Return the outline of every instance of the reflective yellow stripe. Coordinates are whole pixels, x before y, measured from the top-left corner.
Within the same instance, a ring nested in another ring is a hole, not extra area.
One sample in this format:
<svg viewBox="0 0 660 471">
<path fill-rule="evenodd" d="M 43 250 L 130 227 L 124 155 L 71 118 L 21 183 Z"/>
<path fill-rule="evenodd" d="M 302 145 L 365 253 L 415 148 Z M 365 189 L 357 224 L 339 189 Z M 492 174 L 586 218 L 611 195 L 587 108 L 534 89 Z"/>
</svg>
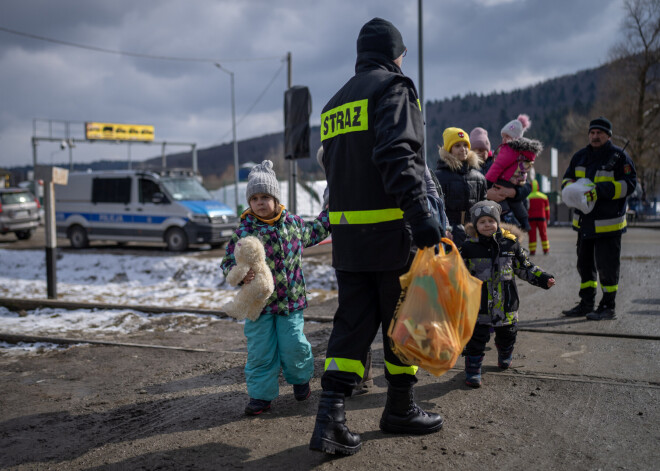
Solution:
<svg viewBox="0 0 660 471">
<path fill-rule="evenodd" d="M 598 282 L 596 281 L 588 281 L 580 284 L 580 289 L 591 288 L 597 288 L 598 286 Z"/>
<path fill-rule="evenodd" d="M 385 361 L 385 365 L 389 373 L 393 375 L 404 374 L 415 375 L 419 367 L 414 365 L 410 366 L 401 366 L 395 365 Z"/>
<path fill-rule="evenodd" d="M 549 249 L 549 241 L 542 241 L 542 247 L 545 249 Z"/>
<path fill-rule="evenodd" d="M 586 176 L 586 167 L 576 167 L 575 170 L 575 176 L 578 178 L 582 178 Z"/>
<path fill-rule="evenodd" d="M 548 196 L 543 193 L 539 191 L 535 192 L 533 192 L 529 194 L 527 198 L 530 199 L 537 198 L 545 200 L 548 200 Z"/>
<path fill-rule="evenodd" d="M 599 220 L 595 221 L 595 233 L 601 233 L 617 231 L 621 230 L 627 226 L 627 223 L 625 215 L 623 217 L 605 220 Z"/>
<path fill-rule="evenodd" d="M 593 181 L 596 183 L 601 182 L 610 182 L 614 181 L 614 172 L 612 171 L 599 170 L 595 173 Z"/>
<path fill-rule="evenodd" d="M 330 224 L 334 225 L 345 224 L 371 224 L 396 220 L 403 219 L 403 211 L 399 208 L 388 208 L 388 209 L 353 211 L 331 211 L 329 214 Z"/>
<path fill-rule="evenodd" d="M 580 228 L 579 221 L 579 217 L 576 213 L 573 218 L 572 225 L 577 228 Z"/>
<path fill-rule="evenodd" d="M 602 290 L 604 293 L 608 293 L 615 292 L 618 290 L 618 285 L 607 286 L 603 285 L 602 286 Z"/>
<path fill-rule="evenodd" d="M 368 130 L 368 99 L 364 99 L 341 105 L 326 112 L 321 114 L 321 141 L 334 137 L 338 135 L 352 132 Z"/>
<path fill-rule="evenodd" d="M 420 110 L 421 112 L 422 110 L 421 104 L 419 99 L 417 99 L 417 103 Z"/>
<path fill-rule="evenodd" d="M 614 177 L 614 172 L 610 171 L 598 171 L 595 176 L 594 181 L 596 183 L 612 183 L 614 187 L 614 195 L 612 199 L 619 199 L 623 197 L 628 192 L 623 190 L 624 187 L 627 190 L 627 183 L 624 181 L 616 181 Z"/>
<path fill-rule="evenodd" d="M 364 365 L 358 360 L 342 358 L 326 358 L 325 363 L 325 371 L 338 371 L 354 373 L 358 374 L 361 377 L 363 377 L 365 369 Z"/>
</svg>

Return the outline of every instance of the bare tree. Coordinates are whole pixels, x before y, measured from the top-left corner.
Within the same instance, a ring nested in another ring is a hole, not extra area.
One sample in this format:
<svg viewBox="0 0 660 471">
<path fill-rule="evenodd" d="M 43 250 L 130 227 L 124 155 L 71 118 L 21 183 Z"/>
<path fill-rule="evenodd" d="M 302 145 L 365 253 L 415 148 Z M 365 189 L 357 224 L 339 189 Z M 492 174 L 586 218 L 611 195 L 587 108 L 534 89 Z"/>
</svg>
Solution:
<svg viewBox="0 0 660 471">
<path fill-rule="evenodd" d="M 590 120 L 589 116 L 582 115 L 574 110 L 572 110 L 565 116 L 561 132 L 562 140 L 568 144 L 569 148 L 574 149 L 579 149 L 585 146 L 588 142 L 588 125 Z M 559 153 L 558 169 L 564 169 L 568 168 L 572 154 Z M 563 170 L 560 170 L 560 178 L 561 178 Z"/>
<path fill-rule="evenodd" d="M 660 78 L 660 0 L 624 0 L 625 15 L 622 24 L 622 38 L 611 50 L 609 72 L 604 83 L 604 99 L 597 104 L 592 112 L 600 110 L 613 121 L 615 134 L 621 135 L 620 141 L 630 141 L 627 150 L 636 164 L 639 179 L 645 187 L 647 194 L 652 195 L 656 194 L 660 164 Z"/>
</svg>

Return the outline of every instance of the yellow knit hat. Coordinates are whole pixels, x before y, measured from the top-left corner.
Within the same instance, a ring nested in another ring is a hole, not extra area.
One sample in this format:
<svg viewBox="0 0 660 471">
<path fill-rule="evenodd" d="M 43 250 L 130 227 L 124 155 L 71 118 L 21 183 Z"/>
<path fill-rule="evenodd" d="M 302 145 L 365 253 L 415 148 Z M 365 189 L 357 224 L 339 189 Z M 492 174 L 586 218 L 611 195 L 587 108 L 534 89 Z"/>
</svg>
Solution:
<svg viewBox="0 0 660 471">
<path fill-rule="evenodd" d="M 470 142 L 468 134 L 464 130 L 455 127 L 451 127 L 444 130 L 443 135 L 443 140 L 444 142 L 443 147 L 447 152 L 451 152 L 451 148 L 457 143 L 462 141 L 467 143 L 468 149 L 472 149 L 471 148 Z"/>
</svg>

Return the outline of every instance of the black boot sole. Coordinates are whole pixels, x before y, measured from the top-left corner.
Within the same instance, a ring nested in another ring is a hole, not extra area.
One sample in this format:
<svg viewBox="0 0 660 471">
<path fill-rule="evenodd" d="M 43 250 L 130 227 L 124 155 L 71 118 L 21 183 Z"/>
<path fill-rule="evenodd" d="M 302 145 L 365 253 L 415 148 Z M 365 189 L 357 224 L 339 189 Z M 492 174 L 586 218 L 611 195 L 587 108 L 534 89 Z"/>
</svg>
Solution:
<svg viewBox="0 0 660 471">
<path fill-rule="evenodd" d="M 577 306 L 576 307 L 576 308 L 565 310 L 562 311 L 563 316 L 568 317 L 583 317 L 589 314 L 594 311 L 594 307 L 588 308 L 584 307 L 580 310 L 576 310 Z"/>
<path fill-rule="evenodd" d="M 350 447 L 330 440 L 325 438 L 317 439 L 312 438 L 309 448 L 313 451 L 323 452 L 329 454 L 353 455 L 358 452 L 361 448 L 361 443 L 353 447 Z"/>
<path fill-rule="evenodd" d="M 407 427 L 403 425 L 393 424 L 388 424 L 382 420 L 380 422 L 380 430 L 385 433 L 400 434 L 420 435 L 424 435 L 434 433 L 442 429 L 444 424 L 444 420 L 432 427 L 422 429 L 416 428 Z"/>
<path fill-rule="evenodd" d="M 594 311 L 587 311 L 589 312 L 579 313 L 572 313 L 562 312 L 562 313 L 564 317 L 584 317 Z"/>
</svg>

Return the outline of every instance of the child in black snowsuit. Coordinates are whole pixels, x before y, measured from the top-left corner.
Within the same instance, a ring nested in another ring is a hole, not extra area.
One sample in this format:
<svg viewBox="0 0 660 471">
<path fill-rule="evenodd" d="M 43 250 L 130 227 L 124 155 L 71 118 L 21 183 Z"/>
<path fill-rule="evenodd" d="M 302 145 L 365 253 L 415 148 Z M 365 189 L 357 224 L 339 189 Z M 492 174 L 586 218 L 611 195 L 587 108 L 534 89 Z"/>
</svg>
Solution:
<svg viewBox="0 0 660 471">
<path fill-rule="evenodd" d="M 472 275 L 482 280 L 481 304 L 477 321 L 472 337 L 465 348 L 466 384 L 472 387 L 481 387 L 481 367 L 487 342 L 489 341 L 491 328 L 495 330 L 495 342 L 498 352 L 498 366 L 503 369 L 509 368 L 516 339 L 519 302 L 514 274 L 535 286 L 548 289 L 556 283 L 553 275 L 545 272 L 530 262 L 517 237 L 512 231 L 515 227 L 500 223 L 501 209 L 500 205 L 487 199 L 473 205 L 470 211 L 471 223 L 466 226 L 466 232 L 471 237 L 462 244 L 460 251 L 468 269 Z"/>
</svg>

